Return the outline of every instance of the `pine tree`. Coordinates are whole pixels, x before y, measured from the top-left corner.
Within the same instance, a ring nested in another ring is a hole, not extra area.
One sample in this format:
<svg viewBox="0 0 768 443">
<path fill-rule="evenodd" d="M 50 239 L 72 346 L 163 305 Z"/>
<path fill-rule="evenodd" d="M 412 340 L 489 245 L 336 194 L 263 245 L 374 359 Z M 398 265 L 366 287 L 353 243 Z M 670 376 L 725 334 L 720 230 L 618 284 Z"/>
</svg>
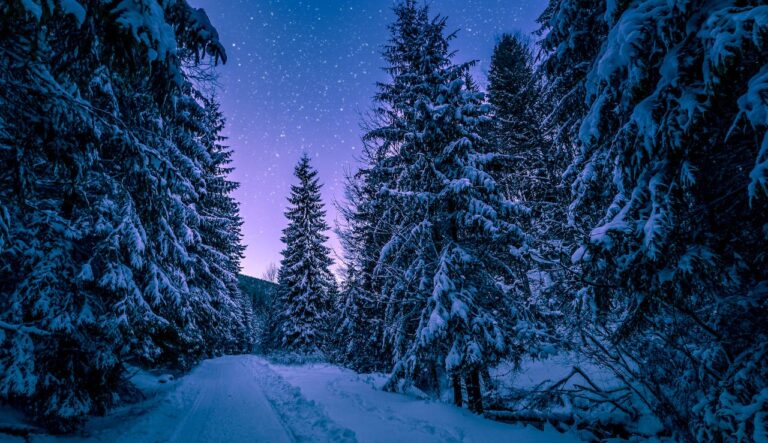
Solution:
<svg viewBox="0 0 768 443">
<path fill-rule="evenodd" d="M 547 55 L 543 60 L 540 68 L 546 79 L 542 89 L 548 112 L 544 121 L 548 137 L 555 141 L 553 148 L 558 150 L 557 155 L 569 162 L 578 154 L 580 141 L 578 134 L 580 120 L 587 111 L 585 100 L 585 80 L 591 62 L 599 53 L 601 40 L 607 35 L 607 27 L 603 18 L 606 2 L 589 0 L 551 0 L 539 20 L 542 26 L 538 33 L 544 36 L 538 44 Z M 574 171 L 568 170 L 565 176 L 571 179 Z"/>
<path fill-rule="evenodd" d="M 628 2 L 592 2 L 581 11 L 576 1 L 550 2 L 545 43 L 548 70 L 573 86 L 560 101 L 582 100 L 586 107 L 559 109 L 572 115 L 562 123 L 579 149 L 571 167 L 573 180 L 570 219 L 584 234 L 573 258 L 585 271 L 577 302 L 583 307 L 585 351 L 616 372 L 680 441 L 761 441 L 766 437 L 763 394 L 768 383 L 764 359 L 767 344 L 766 236 L 766 112 L 768 10 L 762 2 L 659 2 L 651 0 Z"/>
<path fill-rule="evenodd" d="M 557 200 L 561 175 L 564 169 L 561 165 L 566 161 L 551 145 L 545 135 L 545 105 L 542 93 L 543 86 L 534 65 L 529 41 L 521 35 L 504 34 L 495 46 L 489 70 L 487 99 L 491 107 L 491 121 L 487 139 L 500 152 L 508 155 L 509 159 L 500 182 L 509 197 L 526 202 L 534 211 L 534 218 L 538 219 L 542 204 L 551 204 Z"/>
<path fill-rule="evenodd" d="M 330 270 L 333 261 L 330 255 L 330 250 L 325 244 L 328 238 L 324 233 L 329 229 L 325 219 L 325 212 L 320 193 L 321 185 L 317 177 L 317 171 L 311 167 L 309 158 L 305 153 L 297 165 L 294 173 L 299 183 L 291 186 L 291 194 L 288 199 L 290 205 L 285 214 L 289 225 L 284 229 L 282 240 L 285 245 L 278 278 L 279 286 L 275 332 L 281 349 L 306 353 L 323 353 L 326 341 L 326 335 L 331 319 L 330 310 L 334 307 L 336 289 L 335 280 Z"/>
<path fill-rule="evenodd" d="M 386 302 L 384 338 L 392 350 L 394 366 L 387 389 L 406 390 L 413 385 L 436 396 L 444 379 L 450 374 L 456 388 L 466 379 L 470 409 L 481 411 L 480 377 L 493 363 L 513 352 L 536 352 L 538 320 L 521 265 L 526 249 L 527 236 L 516 222 L 527 215 L 528 209 L 504 198 L 494 177 L 487 171 L 501 157 L 479 134 L 481 126 L 488 122 L 489 108 L 482 103 L 482 95 L 468 88 L 466 80 L 471 63 L 456 65 L 450 61 L 449 43 L 454 34 L 444 36 L 445 18 L 430 19 L 428 9 L 408 0 L 395 7 L 397 21 L 391 26 L 392 38 L 384 53 L 392 82 L 379 85 L 377 119 L 382 123 L 367 134 L 365 139 L 377 146 L 377 197 L 384 209 L 375 230 L 388 233 L 373 274 L 379 279 L 378 296 Z"/>
</svg>

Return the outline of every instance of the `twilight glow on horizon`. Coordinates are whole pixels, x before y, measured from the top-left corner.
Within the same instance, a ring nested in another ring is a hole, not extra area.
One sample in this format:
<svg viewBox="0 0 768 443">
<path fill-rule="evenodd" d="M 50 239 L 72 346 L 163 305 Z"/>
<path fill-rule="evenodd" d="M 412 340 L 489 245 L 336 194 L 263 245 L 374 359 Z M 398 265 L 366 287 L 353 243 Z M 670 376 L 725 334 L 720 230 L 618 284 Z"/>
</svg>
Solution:
<svg viewBox="0 0 768 443">
<path fill-rule="evenodd" d="M 295 165 L 303 152 L 309 154 L 324 186 L 323 193 L 329 225 L 334 226 L 337 218 L 334 202 L 342 199 L 345 172 L 356 170 L 360 144 L 362 115 L 370 109 L 377 82 L 387 80 L 380 53 L 389 36 L 387 26 L 393 21 L 392 0 L 189 0 L 193 6 L 205 9 L 227 49 L 229 62 L 218 69 L 220 87 L 218 94 L 227 123 L 225 134 L 234 151 L 232 179 L 242 184 L 235 194 L 241 205 L 246 256 L 243 262 L 243 273 L 259 278 L 270 263 L 280 263 L 281 231 L 287 224 L 283 215 Z M 479 84 L 484 85 L 489 60 L 497 37 L 502 33 L 519 31 L 528 35 L 537 28 L 536 20 L 546 5 L 545 0 L 432 0 L 431 13 L 448 16 L 448 30 L 460 30 L 452 46 L 457 52 L 456 61 L 479 60 L 474 75 Z M 329 245 L 340 254 L 340 247 L 334 233 L 330 233 Z"/>
</svg>

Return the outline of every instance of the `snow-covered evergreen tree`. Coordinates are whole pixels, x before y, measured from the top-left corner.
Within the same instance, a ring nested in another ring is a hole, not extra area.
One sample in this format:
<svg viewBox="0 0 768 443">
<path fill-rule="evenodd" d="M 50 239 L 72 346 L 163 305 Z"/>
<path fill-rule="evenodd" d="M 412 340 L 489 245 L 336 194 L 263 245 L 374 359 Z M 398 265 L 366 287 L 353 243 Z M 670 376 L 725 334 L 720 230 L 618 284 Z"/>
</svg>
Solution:
<svg viewBox="0 0 768 443">
<path fill-rule="evenodd" d="M 603 18 L 605 11 L 605 2 L 589 0 L 551 0 L 539 20 L 542 26 L 539 32 L 543 37 L 539 44 L 546 54 L 539 69 L 546 79 L 542 87 L 547 113 L 543 123 L 548 137 L 556 141 L 551 148 L 556 150 L 558 157 L 563 157 L 567 163 L 577 154 L 580 141 L 578 135 L 580 118 L 586 113 L 585 92 L 585 78 L 591 62 L 600 50 L 600 43 L 607 33 L 607 28 Z M 565 175 L 570 179 L 573 173 L 569 170 Z"/>
<path fill-rule="evenodd" d="M 241 293 L 238 284 L 238 275 L 245 248 L 241 243 L 242 235 L 241 230 L 242 220 L 239 214 L 239 203 L 232 197 L 231 193 L 239 187 L 239 183 L 233 182 L 226 177 L 234 170 L 230 165 L 232 150 L 222 143 L 226 140 L 221 134 L 224 128 L 224 119 L 217 102 L 213 99 L 200 96 L 198 99 L 204 107 L 204 114 L 200 121 L 205 129 L 201 141 L 206 148 L 210 160 L 206 162 L 204 170 L 205 189 L 201 191 L 200 213 L 201 219 L 200 228 L 202 238 L 208 243 L 200 245 L 208 266 L 205 272 L 199 273 L 202 278 L 216 283 L 217 287 L 209 292 L 216 297 L 213 301 L 219 308 L 207 324 L 211 327 L 206 330 L 211 348 L 219 352 L 251 351 L 255 343 L 254 317 L 252 302 L 248 296 Z"/>
<path fill-rule="evenodd" d="M 368 164 L 354 174 L 348 176 L 345 189 L 345 203 L 339 205 L 338 209 L 343 221 L 336 229 L 344 251 L 344 261 L 345 269 L 344 282 L 340 292 L 340 303 L 337 340 L 334 346 L 338 353 L 341 362 L 359 371 L 368 372 L 386 370 L 389 366 L 389 360 L 385 347 L 382 342 L 384 318 L 384 302 L 377 296 L 374 270 L 385 235 L 375 228 L 381 223 L 381 202 L 377 198 L 375 169 L 371 168 L 375 161 L 369 156 L 373 153 L 366 149 L 364 161 Z"/>
<path fill-rule="evenodd" d="M 325 211 L 320 192 L 321 188 L 316 170 L 311 167 L 309 158 L 305 153 L 297 165 L 294 172 L 299 184 L 292 185 L 288 208 L 285 214 L 289 224 L 283 231 L 282 241 L 285 245 L 278 278 L 279 290 L 274 330 L 276 340 L 281 349 L 306 353 L 318 353 L 324 350 L 331 321 L 331 310 L 335 305 L 336 289 L 335 279 L 330 270 L 333 261 L 330 250 L 325 244 L 328 238 L 325 232 L 330 229 L 325 220 Z"/>
<path fill-rule="evenodd" d="M 651 0 L 586 2 L 562 0 L 552 1 L 544 19 L 546 34 L 544 45 L 550 55 L 545 64 L 556 83 L 569 84 L 560 97 L 561 127 L 572 137 L 561 139 L 579 146 L 571 169 L 574 177 L 570 219 L 584 234 L 581 246 L 572 257 L 585 272 L 578 302 L 590 324 L 583 332 L 585 351 L 613 370 L 632 388 L 638 402 L 650 408 L 677 438 L 692 441 L 764 441 L 768 433 L 765 419 L 768 370 L 765 364 L 768 304 L 766 251 L 768 244 L 765 228 L 768 205 L 766 191 L 768 108 L 768 7 L 762 1 L 672 2 Z M 587 107 L 566 106 L 575 99 Z"/>
<path fill-rule="evenodd" d="M 225 59 L 224 50 L 204 11 L 191 8 L 185 1 L 130 0 L 106 4 L 77 1 L 42 1 L 4 2 L 0 7 L 0 172 L 3 227 L 0 255 L 0 397 L 23 406 L 44 423 L 58 429 L 72 429 L 89 413 L 99 412 L 115 402 L 125 359 L 188 366 L 202 357 L 228 347 L 211 335 L 210 320 L 237 327 L 238 307 L 226 282 L 235 256 L 205 231 L 211 221 L 205 196 L 217 162 L 204 138 L 217 130 L 206 127 L 205 110 L 181 66 L 197 63 L 203 56 Z M 237 216 L 228 209 L 225 217 Z"/>
<path fill-rule="evenodd" d="M 508 170 L 500 181 L 508 196 L 529 202 L 538 200 L 552 190 L 546 167 L 552 161 L 544 155 L 545 144 L 542 135 L 542 126 L 543 114 L 541 110 L 540 89 L 538 79 L 534 72 L 533 57 L 527 40 L 520 35 L 503 34 L 494 49 L 489 70 L 487 99 L 491 106 L 492 117 L 487 138 L 499 151 L 510 156 Z"/>
<path fill-rule="evenodd" d="M 531 286 L 537 297 L 547 299 L 546 303 L 553 309 L 548 314 L 550 326 L 561 330 L 560 339 L 566 339 L 570 328 L 562 320 L 563 315 L 569 310 L 572 274 L 564 271 L 563 260 L 569 259 L 568 246 L 573 243 L 573 230 L 567 226 L 565 216 L 569 191 L 562 178 L 570 160 L 567 149 L 561 149 L 554 141 L 551 132 L 552 123 L 547 123 L 548 97 L 544 92 L 546 83 L 534 64 L 530 39 L 520 34 L 503 34 L 495 46 L 489 70 L 487 99 L 491 107 L 491 122 L 488 126 L 487 136 L 494 149 L 506 156 L 499 172 L 499 182 L 506 196 L 522 202 L 531 209 L 531 217 L 520 226 L 533 237 L 531 245 L 531 258 L 526 266 Z"/>
<path fill-rule="evenodd" d="M 458 404 L 461 400 L 461 379 L 466 379 L 470 408 L 481 411 L 480 374 L 500 358 L 514 352 L 518 357 L 525 352 L 536 353 L 539 324 L 520 260 L 526 253 L 526 235 L 516 222 L 527 216 L 528 208 L 505 199 L 494 177 L 487 171 L 500 157 L 479 134 L 481 126 L 488 121 L 489 107 L 482 103 L 482 95 L 466 85 L 470 64 L 452 64 L 449 43 L 453 36 L 444 34 L 445 18 L 430 18 L 428 8 L 409 0 L 395 6 L 396 21 L 391 27 L 392 37 L 385 51 L 391 82 L 379 85 L 377 119 L 381 124 L 366 135 L 366 139 L 377 146 L 378 198 L 385 209 L 376 226 L 388 234 L 373 272 L 379 278 L 378 295 L 385 303 L 385 340 L 391 348 L 394 366 L 387 389 L 405 390 L 412 386 L 436 395 L 449 374 L 453 380 Z"/>
</svg>

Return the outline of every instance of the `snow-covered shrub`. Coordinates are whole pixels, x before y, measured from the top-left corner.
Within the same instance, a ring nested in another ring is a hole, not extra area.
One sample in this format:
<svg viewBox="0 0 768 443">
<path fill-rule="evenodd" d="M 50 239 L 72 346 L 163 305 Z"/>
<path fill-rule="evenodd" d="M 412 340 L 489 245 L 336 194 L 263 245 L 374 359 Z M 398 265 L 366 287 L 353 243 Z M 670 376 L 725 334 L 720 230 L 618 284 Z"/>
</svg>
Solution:
<svg viewBox="0 0 768 443">
<path fill-rule="evenodd" d="M 321 352 L 317 350 L 313 352 L 278 351 L 275 351 L 267 354 L 267 358 L 271 363 L 276 364 L 294 366 L 299 366 L 308 364 L 327 363 L 328 361 L 327 357 Z"/>
</svg>

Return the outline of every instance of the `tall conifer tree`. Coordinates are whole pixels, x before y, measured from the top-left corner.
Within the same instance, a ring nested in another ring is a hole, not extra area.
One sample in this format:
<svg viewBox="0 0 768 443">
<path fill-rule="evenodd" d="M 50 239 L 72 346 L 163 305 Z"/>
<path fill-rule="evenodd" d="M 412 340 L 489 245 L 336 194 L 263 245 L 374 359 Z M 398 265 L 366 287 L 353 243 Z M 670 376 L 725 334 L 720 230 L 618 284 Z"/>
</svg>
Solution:
<svg viewBox="0 0 768 443">
<path fill-rule="evenodd" d="M 383 236 L 376 228 L 380 221 L 381 205 L 377 196 L 375 171 L 372 167 L 373 160 L 366 148 L 365 160 L 367 164 L 353 175 L 347 177 L 345 192 L 346 201 L 338 207 L 343 223 L 337 230 L 344 252 L 345 276 L 341 294 L 338 342 L 336 347 L 339 351 L 341 361 L 357 370 L 368 372 L 384 370 L 388 368 L 388 361 L 385 349 L 382 345 L 384 304 L 375 291 L 374 271 Z"/>
<path fill-rule="evenodd" d="M 214 213 L 236 221 L 236 211 L 211 208 L 206 193 L 217 186 L 215 150 L 203 140 L 220 129 L 206 115 L 205 107 L 182 66 L 195 66 L 206 55 L 218 61 L 226 55 L 205 13 L 182 0 L 140 0 L 100 3 L 74 0 L 65 2 L 11 1 L 0 4 L 0 236 L 0 397 L 24 407 L 43 423 L 60 430 L 73 429 L 90 413 L 103 411 L 116 401 L 125 361 L 187 367 L 203 357 L 232 349 L 242 321 L 235 291 L 228 284 L 237 256 L 208 230 Z"/>
<path fill-rule="evenodd" d="M 546 69 L 554 84 L 564 87 L 557 95 L 560 127 L 570 136 L 558 140 L 579 146 L 571 168 L 573 180 L 569 219 L 581 231 L 581 245 L 572 256 L 584 272 L 577 301 L 585 321 L 583 350 L 614 371 L 651 410 L 678 439 L 689 441 L 764 441 L 768 435 L 765 419 L 768 366 L 764 364 L 767 349 L 768 279 L 768 236 L 766 231 L 768 151 L 768 8 L 763 1 L 682 2 L 636 1 L 631 2 L 552 0 L 545 16 Z"/>
<path fill-rule="evenodd" d="M 377 119 L 380 124 L 366 135 L 366 140 L 376 146 L 377 198 L 384 209 L 376 227 L 387 234 L 373 273 L 380 283 L 376 290 L 385 304 L 385 340 L 392 349 L 393 371 L 387 388 L 401 390 L 414 386 L 436 395 L 448 374 L 453 379 L 457 403 L 461 403 L 461 380 L 466 379 L 470 408 L 481 411 L 480 376 L 489 366 L 514 350 L 518 356 L 525 350 L 536 352 L 537 320 L 521 263 L 528 238 L 516 222 L 527 215 L 528 209 L 504 198 L 494 176 L 487 172 L 501 156 L 479 135 L 481 127 L 488 122 L 489 108 L 482 103 L 482 96 L 467 85 L 469 64 L 453 65 L 448 45 L 454 34 L 444 35 L 445 18 L 430 19 L 427 7 L 419 7 L 414 0 L 408 0 L 395 6 L 396 22 L 391 27 L 392 37 L 385 51 L 391 82 L 379 85 Z"/>
<path fill-rule="evenodd" d="M 239 204 L 231 194 L 239 187 L 239 183 L 229 180 L 228 176 L 233 170 L 231 163 L 232 149 L 223 144 L 226 139 L 221 134 L 226 123 L 215 99 L 197 95 L 203 107 L 203 113 L 199 121 L 205 129 L 200 140 L 206 148 L 209 159 L 203 169 L 205 187 L 201 192 L 201 201 L 199 210 L 201 237 L 206 239 L 207 244 L 200 245 L 202 254 L 209 264 L 202 278 L 216 282 L 217 287 L 210 293 L 214 295 L 213 301 L 223 313 L 214 311 L 215 317 L 210 319 L 207 331 L 211 345 L 221 352 L 250 351 L 255 343 L 253 305 L 249 297 L 241 292 L 238 283 L 238 275 L 245 248 L 241 241 L 242 237 L 241 227 L 243 222 L 239 212 Z"/>
<path fill-rule="evenodd" d="M 564 313 L 570 310 L 571 298 L 566 295 L 571 288 L 572 273 L 563 271 L 563 261 L 569 259 L 568 248 L 573 242 L 573 231 L 566 223 L 565 210 L 570 193 L 562 177 L 571 159 L 568 149 L 560 149 L 553 139 L 547 123 L 548 97 L 544 94 L 545 84 L 535 66 L 530 39 L 520 34 L 503 34 L 495 46 L 489 70 L 487 99 L 491 107 L 491 122 L 487 126 L 488 141 L 505 159 L 498 171 L 500 184 L 507 197 L 521 202 L 531 209 L 531 217 L 520 225 L 533 237 L 532 254 L 536 258 L 527 263 L 532 288 L 538 297 L 546 297 L 553 312 L 548 313 L 550 327 L 559 327 L 563 333 L 560 339 L 567 339 L 569 328 L 562 322 Z"/>
<path fill-rule="evenodd" d="M 329 228 L 325 220 L 326 214 L 320 193 L 321 185 L 317 177 L 317 171 L 311 167 L 309 158 L 305 153 L 297 165 L 294 173 L 299 182 L 291 187 L 291 194 L 288 199 L 290 204 L 285 214 L 289 225 L 284 229 L 282 240 L 285 245 L 279 273 L 279 291 L 276 320 L 276 338 L 281 349 L 309 353 L 322 352 L 326 342 L 326 333 L 331 321 L 330 311 L 334 306 L 336 289 L 335 280 L 330 270 L 333 261 L 330 254 L 330 250 L 325 244 L 328 238 L 325 233 Z"/>
<path fill-rule="evenodd" d="M 553 202 L 558 188 L 561 165 L 564 161 L 556 156 L 544 136 L 544 104 L 541 93 L 542 85 L 535 71 L 529 40 L 521 35 L 503 34 L 495 46 L 489 70 L 487 99 L 491 107 L 491 119 L 487 139 L 499 152 L 510 156 L 500 181 L 508 197 L 523 201 L 533 208 L 535 217 L 543 201 Z"/>
</svg>

